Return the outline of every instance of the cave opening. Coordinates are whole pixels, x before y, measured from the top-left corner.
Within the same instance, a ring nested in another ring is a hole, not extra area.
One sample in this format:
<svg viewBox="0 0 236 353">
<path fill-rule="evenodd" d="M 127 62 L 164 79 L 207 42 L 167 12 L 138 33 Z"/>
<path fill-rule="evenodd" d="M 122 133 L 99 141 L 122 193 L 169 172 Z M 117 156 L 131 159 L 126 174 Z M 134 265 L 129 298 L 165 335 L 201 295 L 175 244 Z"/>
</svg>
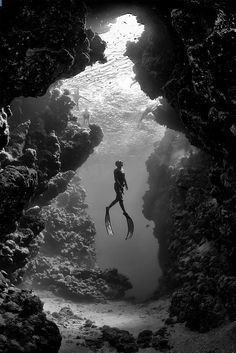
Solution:
<svg viewBox="0 0 236 353">
<path fill-rule="evenodd" d="M 91 329 L 98 327 L 100 332 L 96 344 L 110 335 L 110 342 L 114 341 L 114 328 L 120 344 L 120 328 L 129 330 L 132 334 L 128 343 L 125 330 L 123 351 L 137 351 L 144 346 L 151 349 L 194 352 L 201 351 L 203 337 L 205 351 L 231 351 L 235 346 L 235 336 L 231 339 L 235 317 L 235 161 L 234 155 L 236 130 L 233 114 L 235 108 L 232 51 L 235 37 L 232 1 L 148 1 L 137 13 L 132 1 L 127 5 L 131 11 L 124 11 L 126 1 L 109 6 L 109 1 L 100 2 L 85 0 L 93 15 L 91 23 L 104 18 L 101 33 L 119 22 L 119 30 L 127 26 L 128 19 L 116 19 L 115 15 L 137 14 L 139 22 L 145 24 L 145 33 L 136 45 L 128 45 L 127 54 L 134 64 L 135 77 L 128 72 L 128 59 L 124 60 L 125 45 L 118 60 L 114 56 L 122 41 L 131 40 L 122 33 L 120 38 L 113 32 L 110 60 L 105 64 L 103 52 L 105 47 L 97 34 L 85 27 L 87 10 L 81 1 L 63 1 L 58 0 L 26 1 L 3 0 L 0 7 L 1 55 L 0 177 L 1 191 L 0 307 L 1 325 L 0 350 L 41 352 L 50 347 L 51 351 L 58 352 L 61 342 L 58 326 L 63 337 L 61 353 L 78 351 L 78 346 L 91 345 Z M 114 197 L 112 173 L 116 159 L 124 160 L 129 189 L 125 198 L 125 206 L 135 222 L 135 236 L 125 242 L 126 224 L 118 205 L 110 212 L 116 237 L 112 239 L 106 235 L 104 224 L 104 208 Z M 160 266 L 164 271 L 158 298 L 144 302 L 154 290 L 149 284 L 157 284 L 159 269 L 157 262 L 157 242 L 154 237 L 158 237 Z M 155 112 L 156 123 L 143 117 L 145 108 L 153 103 L 159 107 Z M 138 84 L 151 99 L 164 95 L 162 108 L 158 105 L 161 99 L 152 102 L 138 90 Z M 90 110 L 90 126 L 85 125 L 82 113 L 86 107 Z M 25 274 L 25 287 L 37 290 L 32 293 L 17 287 Z M 76 331 L 73 350 L 67 344 L 75 327 Z M 163 132 L 156 122 L 168 126 L 159 144 Z M 47 289 L 53 297 L 45 297 L 41 286 Z M 79 109 L 73 102 L 81 93 Z M 62 331 L 71 320 L 67 337 Z M 139 303 L 123 299 L 126 292 L 127 299 L 135 297 Z M 87 71 L 74 77 L 88 65 L 92 65 Z M 149 157 L 153 142 L 157 142 L 153 153 Z M 86 331 L 89 342 L 80 334 Z M 108 19 L 110 10 L 114 11 L 111 16 L 111 26 Z M 127 32 L 136 27 L 133 21 Z M 39 297 L 45 302 L 44 312 Z M 146 159 L 149 189 L 147 189 Z M 168 298 L 160 297 L 168 291 Z M 24 98 L 44 95 L 40 98 Z M 14 119 L 10 119 L 12 107 Z M 94 65 L 97 61 L 105 65 Z M 146 218 L 154 222 L 155 228 Z M 204 334 L 213 328 L 209 335 Z"/>
<path fill-rule="evenodd" d="M 43 211 L 46 221 L 45 243 L 41 248 L 39 262 L 44 263 L 45 268 L 36 265 L 34 271 L 39 272 L 37 279 L 38 283 L 45 282 L 42 273 L 48 266 L 51 272 L 58 272 L 55 268 L 56 264 L 55 255 L 67 251 L 67 244 L 63 250 L 63 235 L 66 229 L 59 230 L 58 225 L 61 221 L 59 214 L 67 202 L 68 196 L 74 199 L 75 204 L 81 196 L 81 187 L 85 187 L 88 207 L 88 213 L 95 225 L 95 248 L 97 265 L 103 270 L 115 268 L 131 282 L 133 288 L 126 291 L 126 298 L 132 298 L 140 302 L 149 299 L 157 287 L 161 271 L 158 261 L 158 243 L 153 234 L 153 223 L 145 218 L 143 214 L 143 197 L 148 188 L 147 180 L 148 176 L 145 163 L 152 152 L 154 143 L 158 143 L 163 136 L 165 128 L 159 125 L 151 118 L 146 117 L 146 107 L 152 108 L 160 104 L 159 99 L 151 100 L 141 89 L 134 77 L 133 64 L 125 54 L 127 41 L 137 41 L 145 27 L 138 22 L 135 15 L 127 13 L 108 21 L 106 31 L 100 34 L 101 38 L 108 44 L 105 53 L 108 62 L 104 64 L 97 63 L 92 66 L 87 67 L 85 71 L 71 78 L 58 81 L 49 88 L 46 95 L 38 98 L 17 98 L 11 104 L 15 119 L 12 123 L 11 130 L 21 121 L 31 120 L 31 136 L 27 142 L 27 147 L 34 147 L 35 142 L 40 149 L 45 143 L 49 146 L 51 141 L 38 142 L 42 132 L 42 126 L 50 136 L 52 128 L 60 138 L 66 126 L 67 120 L 62 117 L 54 119 L 50 111 L 50 100 L 53 92 L 58 91 L 66 102 L 76 102 L 69 109 L 67 113 L 72 117 L 70 122 L 72 129 L 81 128 L 85 134 L 89 132 L 89 128 L 83 120 L 83 113 L 87 107 L 90 113 L 90 125 L 99 126 L 103 129 L 103 140 L 94 150 L 87 160 L 80 160 L 76 168 L 73 164 L 74 156 L 71 149 L 62 160 L 61 173 L 69 169 L 77 169 L 77 174 L 69 185 L 74 191 L 69 191 L 62 188 L 61 193 L 50 205 L 50 211 Z M 104 214 L 105 208 L 115 197 L 113 176 L 114 162 L 121 159 L 124 164 L 129 189 L 124 196 L 124 203 L 127 210 L 134 220 L 135 232 L 132 239 L 125 241 L 127 229 L 126 221 L 119 206 L 114 206 L 111 210 L 112 225 L 116 235 L 113 239 L 106 234 L 104 222 Z M 52 164 L 52 159 L 47 160 L 48 151 L 42 151 L 39 157 L 41 168 L 48 169 L 47 164 Z M 45 194 L 41 197 L 38 192 L 35 204 L 32 200 L 31 206 L 45 205 Z M 95 266 L 82 257 L 81 267 Z M 80 242 L 69 235 L 65 242 Z M 51 284 L 53 292 L 58 285 Z M 76 299 L 76 295 L 70 294 L 69 298 Z M 53 198 L 49 187 L 49 199 Z M 66 217 L 62 222 L 71 222 Z M 63 100 L 59 110 L 65 104 Z M 60 143 L 65 144 L 62 137 Z M 45 280 L 50 285 L 50 279 Z M 53 236 L 54 229 L 58 228 Z"/>
<path fill-rule="evenodd" d="M 96 230 L 96 250 L 98 265 L 102 268 L 116 268 L 130 279 L 134 289 L 127 292 L 127 296 L 131 296 L 141 301 L 149 298 L 157 287 L 158 280 L 161 271 L 158 262 L 158 244 L 153 235 L 153 224 L 144 218 L 142 212 L 143 196 L 147 188 L 147 175 L 145 163 L 153 148 L 153 143 L 159 141 L 163 135 L 165 129 L 151 120 L 140 120 L 147 106 L 154 106 L 159 101 L 151 101 L 142 91 L 138 83 L 134 81 L 133 63 L 124 55 L 127 41 L 136 41 L 142 33 L 144 26 L 138 23 L 136 17 L 130 14 L 126 14 L 119 17 L 109 25 L 109 30 L 99 36 L 106 41 L 107 47 L 105 53 L 107 57 L 107 63 L 102 65 L 96 64 L 71 79 L 64 81 L 62 87 L 73 91 L 77 86 L 82 97 L 76 112 L 79 117 L 79 122 L 83 124 L 82 112 L 88 107 L 91 115 L 91 123 L 97 123 L 102 127 L 104 135 L 102 143 L 96 148 L 95 152 L 81 167 L 78 172 L 82 179 L 82 184 L 87 191 L 87 202 L 89 206 L 89 213 L 94 221 Z M 129 186 L 129 190 L 125 195 L 124 203 L 128 213 L 132 215 L 135 225 L 135 235 L 130 241 L 124 241 L 127 230 L 126 222 L 118 205 L 114 206 L 111 210 L 112 225 L 116 234 L 115 238 L 109 238 L 106 233 L 104 223 L 104 209 L 114 199 L 113 176 L 114 162 L 119 159 L 123 160 Z"/>
</svg>

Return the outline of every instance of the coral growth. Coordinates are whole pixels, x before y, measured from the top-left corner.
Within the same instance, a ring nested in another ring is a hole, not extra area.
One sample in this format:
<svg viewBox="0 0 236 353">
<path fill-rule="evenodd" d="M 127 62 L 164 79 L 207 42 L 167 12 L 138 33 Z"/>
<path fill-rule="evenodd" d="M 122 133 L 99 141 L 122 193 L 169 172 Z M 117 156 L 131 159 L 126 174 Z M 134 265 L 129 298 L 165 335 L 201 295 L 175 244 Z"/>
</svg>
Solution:
<svg viewBox="0 0 236 353">
<path fill-rule="evenodd" d="M 151 156 L 147 164 L 149 174 L 149 181 L 150 189 L 144 197 L 145 202 L 144 213 L 147 218 L 154 220 L 155 224 L 155 236 L 159 239 L 160 249 L 160 262 L 164 271 L 164 276 L 162 280 L 162 286 L 169 291 L 174 291 L 170 308 L 170 314 L 177 317 L 180 322 L 185 322 L 188 327 L 204 332 L 219 325 L 227 318 L 234 320 L 236 316 L 235 287 L 236 283 L 234 259 L 236 248 L 234 236 L 236 229 L 236 219 L 232 199 L 222 203 L 217 200 L 212 182 L 217 174 L 218 168 L 212 159 L 203 153 L 192 148 L 186 141 L 184 137 L 174 132 L 168 131 L 160 145 Z"/>
<path fill-rule="evenodd" d="M 62 143 L 58 137 L 62 130 L 74 128 L 68 126 L 70 114 L 68 108 L 73 108 L 73 102 L 68 95 L 65 112 L 65 96 L 61 95 L 53 107 L 49 98 L 49 92 L 42 100 L 42 105 L 38 111 L 33 101 L 26 103 L 21 97 L 13 103 L 13 118 L 5 119 L 6 106 L 16 97 L 44 95 L 51 84 L 58 79 L 72 76 L 84 70 L 87 65 L 92 65 L 95 61 L 105 62 L 104 52 L 105 44 L 98 35 L 91 32 L 87 33 L 85 27 L 85 6 L 79 2 L 44 1 L 27 3 L 23 1 L 17 2 L 8 0 L 0 8 L 0 46 L 1 50 L 0 67 L 0 107 L 4 107 L 0 116 L 0 195 L 1 199 L 0 216 L 0 230 L 1 234 L 0 251 L 0 264 L 8 279 L 15 283 L 21 281 L 27 262 L 36 256 L 42 240 L 40 234 L 44 227 L 44 223 L 39 206 L 48 202 L 65 189 L 74 172 L 67 169 L 76 169 L 88 156 L 93 150 L 94 146 L 101 141 L 101 137 L 96 139 L 96 132 L 101 135 L 99 128 L 93 130 L 90 141 L 90 130 L 87 129 L 87 140 L 78 132 L 70 149 L 71 155 L 75 149 L 77 151 L 71 158 L 71 166 L 62 166 L 62 155 L 61 144 L 66 144 L 70 135 L 64 136 Z M 57 352 L 60 346 L 61 337 L 56 326 L 48 321 L 42 311 L 42 305 L 36 297 L 32 297 L 29 292 L 19 291 L 13 288 L 5 296 L 1 305 L 1 327 L 0 350 L 6 352 L 46 352 L 50 346 L 50 351 Z M 7 291 L 7 284 L 3 281 L 0 286 Z"/>
<path fill-rule="evenodd" d="M 56 0 L 52 1 L 48 0 L 28 3 L 24 1 L 19 2 L 4 0 L 3 5 L 0 10 L 0 39 L 1 55 L 0 84 L 1 96 L 0 107 L 10 103 L 13 98 L 21 96 L 37 96 L 45 94 L 49 86 L 58 79 L 71 77 L 84 70 L 87 65 L 91 65 L 97 60 L 105 62 L 104 54 L 105 44 L 97 34 L 92 33 L 91 29 L 88 34 L 85 28 L 85 20 L 86 10 L 84 4 L 79 1 L 69 1 L 63 2 Z"/>
<path fill-rule="evenodd" d="M 53 203 L 43 209 L 43 217 L 46 222 L 46 226 L 44 234 L 45 242 L 40 251 L 40 255 L 29 264 L 27 273 L 28 281 L 38 288 L 46 288 L 59 295 L 72 299 L 80 301 L 89 301 L 109 299 L 119 299 L 123 297 L 126 291 L 132 287 L 127 278 L 119 273 L 116 269 L 100 270 L 96 264 L 94 244 L 95 230 L 94 224 L 87 213 L 85 201 L 85 191 L 81 187 L 79 178 L 75 177 L 65 192 L 60 194 Z"/>
<path fill-rule="evenodd" d="M 163 95 L 178 113 L 179 125 L 175 123 L 175 130 L 184 132 L 192 144 L 216 157 L 219 162 L 226 161 L 231 164 L 235 164 L 234 152 L 235 148 L 235 124 L 234 120 L 235 108 L 235 69 L 234 58 L 232 54 L 235 43 L 235 8 L 230 1 L 185 1 L 181 0 L 176 3 L 169 1 L 164 2 L 160 1 L 150 10 L 137 18 L 145 24 L 145 30 L 137 43 L 128 43 L 126 55 L 134 62 L 134 72 L 141 87 L 152 99 Z M 167 118 L 166 125 L 172 128 Z"/>
<path fill-rule="evenodd" d="M 235 149 L 236 145 L 235 104 L 235 65 L 232 53 L 235 43 L 235 7 L 232 1 L 191 0 L 165 1 L 161 0 L 154 4 L 147 1 L 144 13 L 139 12 L 139 21 L 145 24 L 145 30 L 138 42 L 127 44 L 127 54 L 134 63 L 134 71 L 141 88 L 153 99 L 162 94 L 176 111 L 177 115 L 169 116 L 156 111 L 156 119 L 162 123 L 184 133 L 192 144 L 214 157 L 214 161 L 200 153 L 188 153 L 185 159 L 173 165 L 174 157 L 163 163 L 163 156 L 153 163 L 153 174 L 158 178 L 151 183 L 155 196 L 148 196 L 150 219 L 158 220 L 160 215 L 167 215 L 156 228 L 161 238 L 160 246 L 169 242 L 169 262 L 165 275 L 170 281 L 172 289 L 181 286 L 173 295 L 171 313 L 192 328 L 204 331 L 219 324 L 227 316 L 231 319 L 235 319 L 235 239 Z M 0 230 L 1 234 L 0 261 L 6 276 L 17 282 L 21 277 L 27 262 L 39 249 L 39 234 L 43 226 L 39 206 L 49 204 L 50 200 L 63 191 L 73 174 L 68 170 L 79 168 L 103 137 L 99 127 L 92 125 L 87 129 L 82 129 L 70 113 L 73 103 L 67 94 L 58 95 L 53 104 L 48 92 L 45 99 L 44 108 L 32 116 L 26 116 L 19 100 L 13 119 L 7 121 L 3 111 L 0 116 Z M 104 62 L 105 44 L 98 35 L 85 28 L 86 9 L 81 1 L 44 0 L 27 2 L 23 0 L 4 0 L 0 10 L 0 108 L 4 107 L 17 97 L 41 96 L 46 93 L 50 85 L 59 79 L 74 76 L 97 61 Z M 52 352 L 59 350 L 60 336 L 55 326 L 46 320 L 39 302 L 27 293 L 10 290 L 1 303 L 1 344 L 7 352 L 27 351 L 32 352 L 46 351 L 49 346 Z M 74 248 L 68 240 L 66 251 L 72 256 L 81 256 L 90 265 L 88 246 L 82 238 L 83 249 Z M 58 258 L 65 257 L 56 231 L 53 240 L 57 244 Z M 68 290 L 71 279 L 65 280 L 69 265 L 64 265 L 62 282 Z M 68 110 L 62 114 L 52 110 L 65 102 Z M 74 232 L 73 227 L 82 227 L 86 221 L 84 215 L 82 224 L 77 224 L 71 215 L 72 228 L 70 234 Z M 7 292 L 7 281 L 1 278 L 0 287 Z M 98 4 L 88 0 L 90 7 L 96 11 Z M 45 258 L 46 268 L 53 269 L 53 264 Z M 55 274 L 50 273 L 51 279 L 57 281 L 58 269 Z M 95 269 L 95 279 L 103 275 Z M 13 338 L 20 329 L 20 340 Z M 61 212 L 59 216 L 67 218 L 68 214 Z M 161 188 L 157 191 L 156 183 L 157 179 Z M 62 238 L 67 240 L 66 235 L 61 231 Z M 125 289 L 130 286 L 122 277 L 125 284 Z M 108 3 L 98 2 L 100 6 Z"/>
<path fill-rule="evenodd" d="M 4 290 L 0 295 L 1 302 L 0 309 L 0 325 L 1 329 L 0 342 L 0 351 L 6 353 L 14 352 L 16 353 L 25 352 L 36 353 L 45 352 L 49 346 L 50 347 L 50 351 L 55 353 L 58 352 L 61 342 L 61 337 L 57 326 L 52 322 L 47 319 L 45 313 L 43 313 L 43 304 L 38 298 L 27 291 L 21 291 L 15 288 L 9 286 L 6 289 L 6 282 L 3 286 Z M 0 284 L 1 288 L 4 280 L 1 273 L 0 280 Z"/>
</svg>

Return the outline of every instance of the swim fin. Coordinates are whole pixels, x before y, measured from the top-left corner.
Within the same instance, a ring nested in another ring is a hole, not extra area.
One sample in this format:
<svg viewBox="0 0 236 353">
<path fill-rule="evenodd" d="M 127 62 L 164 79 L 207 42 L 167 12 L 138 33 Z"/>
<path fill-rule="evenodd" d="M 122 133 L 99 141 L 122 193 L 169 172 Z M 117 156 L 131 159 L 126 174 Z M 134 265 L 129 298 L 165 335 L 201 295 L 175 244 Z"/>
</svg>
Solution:
<svg viewBox="0 0 236 353">
<path fill-rule="evenodd" d="M 114 235 L 111 224 L 109 210 L 110 209 L 106 209 L 105 220 L 105 224 L 106 230 L 109 236 L 114 236 Z"/>
<path fill-rule="evenodd" d="M 128 230 L 125 240 L 132 238 L 134 231 L 134 224 L 132 218 L 126 213 L 123 214 L 125 215 L 127 222 Z"/>
</svg>

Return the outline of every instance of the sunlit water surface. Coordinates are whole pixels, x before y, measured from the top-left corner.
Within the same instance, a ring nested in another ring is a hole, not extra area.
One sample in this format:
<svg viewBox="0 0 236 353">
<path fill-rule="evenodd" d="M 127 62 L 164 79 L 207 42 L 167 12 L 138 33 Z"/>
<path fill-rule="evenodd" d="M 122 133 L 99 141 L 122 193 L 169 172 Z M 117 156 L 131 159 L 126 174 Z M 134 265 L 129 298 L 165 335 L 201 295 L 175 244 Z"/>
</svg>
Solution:
<svg viewBox="0 0 236 353">
<path fill-rule="evenodd" d="M 106 54 L 108 61 L 105 65 L 97 64 L 87 68 L 84 72 L 69 80 L 63 81 L 63 88 L 68 88 L 72 91 L 78 87 L 81 95 L 87 98 L 90 102 L 80 98 L 80 110 L 75 111 L 82 125 L 81 111 L 87 106 L 91 113 L 91 123 L 97 123 L 102 127 L 104 134 L 104 139 L 95 152 L 79 170 L 79 174 L 82 178 L 82 184 L 87 190 L 87 202 L 89 206 L 88 211 L 95 223 L 96 231 L 96 249 L 98 265 L 103 268 L 116 267 L 122 273 L 128 276 L 133 285 L 133 289 L 129 291 L 128 296 L 134 296 L 139 300 L 148 299 L 155 289 L 160 275 L 160 270 L 157 259 L 158 253 L 158 242 L 153 236 L 153 224 L 145 219 L 142 213 L 143 196 L 148 187 L 147 182 L 147 174 L 145 162 L 153 149 L 153 143 L 159 141 L 163 135 L 164 128 L 151 121 L 139 124 L 139 120 L 144 109 L 152 102 L 141 90 L 137 83 L 133 84 L 133 78 L 132 62 L 124 54 L 127 40 L 135 41 L 143 31 L 143 26 L 137 23 L 136 18 L 130 14 L 118 18 L 116 23 L 110 24 L 110 31 L 100 36 L 107 42 Z M 125 195 L 124 201 L 127 211 L 134 220 L 135 230 L 133 238 L 129 240 L 125 240 L 127 229 L 126 221 L 119 206 L 114 206 L 110 211 L 115 238 L 108 237 L 104 224 L 105 208 L 115 197 L 113 176 L 114 162 L 118 159 L 123 160 L 129 189 Z"/>
</svg>

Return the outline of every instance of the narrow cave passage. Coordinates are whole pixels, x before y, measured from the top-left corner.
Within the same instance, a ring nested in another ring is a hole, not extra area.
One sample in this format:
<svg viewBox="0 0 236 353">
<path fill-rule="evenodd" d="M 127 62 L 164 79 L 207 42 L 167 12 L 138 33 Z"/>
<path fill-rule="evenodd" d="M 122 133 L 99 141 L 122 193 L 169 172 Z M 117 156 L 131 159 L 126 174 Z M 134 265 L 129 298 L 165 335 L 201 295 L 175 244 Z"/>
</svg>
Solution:
<svg viewBox="0 0 236 353">
<path fill-rule="evenodd" d="M 81 96 L 79 106 L 75 110 L 75 115 L 79 116 L 79 122 L 83 125 L 82 113 L 86 107 L 90 110 L 91 118 L 91 123 L 99 124 L 102 128 L 104 133 L 104 139 L 95 152 L 83 165 L 78 172 L 82 179 L 82 184 L 87 190 L 87 202 L 89 206 L 89 213 L 94 221 L 96 229 L 96 250 L 98 265 L 103 268 L 116 268 L 123 274 L 127 275 L 132 283 L 133 289 L 128 292 L 126 296 L 133 296 L 139 300 L 144 300 L 150 297 L 156 287 L 161 272 L 157 262 L 158 248 L 157 242 L 153 235 L 153 225 L 145 219 L 142 213 L 143 196 L 147 188 L 147 175 L 145 162 L 153 149 L 153 143 L 159 141 L 163 135 L 164 129 L 151 121 L 145 121 L 139 124 L 142 113 L 148 105 L 154 104 L 141 90 L 139 86 L 133 79 L 132 62 L 124 54 L 127 40 L 135 41 L 143 31 L 143 26 L 137 23 L 135 16 L 128 14 L 117 18 L 115 23 L 111 24 L 109 31 L 100 36 L 107 42 L 106 54 L 108 62 L 102 65 L 96 64 L 77 76 L 63 82 L 62 88 L 66 88 L 73 92 L 78 88 Z M 126 194 L 124 201 L 128 212 L 133 218 L 135 225 L 135 235 L 129 242 L 124 240 L 126 233 L 126 222 L 118 205 L 111 209 L 112 224 L 117 236 L 111 239 L 106 234 L 104 223 L 104 215 L 105 207 L 114 199 L 113 176 L 114 162 L 119 159 L 123 160 L 129 186 L 129 190 Z"/>
</svg>

